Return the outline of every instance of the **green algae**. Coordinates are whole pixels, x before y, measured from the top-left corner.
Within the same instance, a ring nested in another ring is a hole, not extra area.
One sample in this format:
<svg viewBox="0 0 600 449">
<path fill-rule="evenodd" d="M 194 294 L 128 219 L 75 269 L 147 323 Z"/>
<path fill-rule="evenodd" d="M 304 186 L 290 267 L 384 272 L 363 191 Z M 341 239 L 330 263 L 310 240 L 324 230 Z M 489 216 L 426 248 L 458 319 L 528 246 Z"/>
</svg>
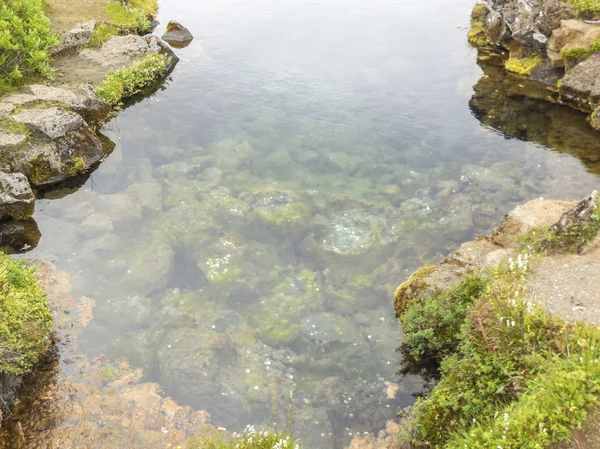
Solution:
<svg viewBox="0 0 600 449">
<path fill-rule="evenodd" d="M 536 56 L 525 58 L 517 58 L 512 56 L 505 62 L 505 67 L 508 71 L 522 75 L 526 76 L 530 74 L 537 65 L 543 61 L 542 57 Z"/>
<path fill-rule="evenodd" d="M 52 316 L 47 304 L 45 296 L 41 290 L 35 275 L 35 271 L 24 262 L 12 259 L 4 254 L 0 254 L 0 293 L 2 297 L 0 304 L 0 372 L 20 375 L 29 371 L 33 366 L 48 350 L 51 344 L 50 335 L 52 328 Z"/>
</svg>

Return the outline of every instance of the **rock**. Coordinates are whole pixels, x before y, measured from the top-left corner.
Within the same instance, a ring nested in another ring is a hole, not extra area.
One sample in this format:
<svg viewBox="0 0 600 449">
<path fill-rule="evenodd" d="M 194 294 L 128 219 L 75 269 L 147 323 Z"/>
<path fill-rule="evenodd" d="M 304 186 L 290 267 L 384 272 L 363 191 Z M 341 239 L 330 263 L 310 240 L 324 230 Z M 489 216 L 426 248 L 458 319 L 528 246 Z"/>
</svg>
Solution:
<svg viewBox="0 0 600 449">
<path fill-rule="evenodd" d="M 557 82 L 564 76 L 564 70 L 560 67 L 553 67 L 550 61 L 546 60 L 536 65 L 529 76 L 532 81 L 536 81 L 553 87 L 553 88 L 557 86 Z"/>
<path fill-rule="evenodd" d="M 483 2 L 489 12 L 486 18 L 486 36 L 493 42 L 499 44 L 512 51 L 519 48 L 523 49 L 527 52 L 544 52 L 547 40 L 551 35 L 553 30 L 559 27 L 561 20 L 573 18 L 574 14 L 570 9 L 565 7 L 559 0 L 531 0 L 527 1 L 515 0 L 487 0 Z"/>
<path fill-rule="evenodd" d="M 113 223 L 110 217 L 104 214 L 100 213 L 93 213 L 84 220 L 81 225 L 81 234 L 90 237 L 109 232 L 113 230 Z"/>
<path fill-rule="evenodd" d="M 580 49 L 585 49 L 590 48 L 591 44 L 600 37 L 600 24 L 592 24 L 586 23 L 581 20 L 572 19 L 570 20 L 561 20 L 560 27 L 554 30 L 547 44 L 547 55 L 550 62 L 553 67 L 564 67 L 564 62 L 560 52 L 565 50 Z"/>
<path fill-rule="evenodd" d="M 20 220 L 32 217 L 34 210 L 35 198 L 27 179 L 22 173 L 12 173 L 8 174 L 0 171 L 0 219 L 13 219 Z"/>
<path fill-rule="evenodd" d="M 162 185 L 156 182 L 145 182 L 143 183 L 136 183 L 131 185 L 126 189 L 126 193 L 130 194 L 139 200 L 139 202 L 143 208 L 154 211 L 162 211 L 163 207 L 163 189 Z"/>
<path fill-rule="evenodd" d="M 26 136 L 22 134 L 10 133 L 4 133 L 0 131 L 0 152 L 10 151 L 17 149 L 21 147 L 25 144 L 27 140 Z"/>
<path fill-rule="evenodd" d="M 0 249 L 7 254 L 20 253 L 24 253 L 31 250 L 36 247 L 41 237 L 39 228 L 35 220 L 31 219 L 17 221 L 13 220 L 0 222 Z"/>
<path fill-rule="evenodd" d="M 150 52 L 154 52 L 171 55 L 171 60 L 166 69 L 167 72 L 171 70 L 174 65 L 178 60 L 177 56 L 173 52 L 161 39 L 153 35 L 146 36 L 128 35 L 123 36 L 114 36 L 106 42 L 98 50 L 86 49 L 81 52 L 79 56 L 104 68 L 110 69 L 124 66 L 130 64 L 135 58 Z"/>
<path fill-rule="evenodd" d="M 2 120 L 8 116 L 10 115 L 10 114 L 14 109 L 14 105 L 7 103 L 0 102 L 0 120 Z"/>
<path fill-rule="evenodd" d="M 23 89 L 23 92 L 33 95 L 35 99 L 30 99 L 30 104 L 43 103 L 41 102 L 59 103 L 67 105 L 74 111 L 80 114 L 88 124 L 96 124 L 106 119 L 112 110 L 111 105 L 103 100 L 98 98 L 91 87 L 87 87 L 76 89 L 54 87 L 42 85 L 29 85 Z"/>
<path fill-rule="evenodd" d="M 595 105 L 600 101 L 600 58 L 590 58 L 575 66 L 573 69 L 569 70 L 563 80 L 560 91 L 563 95 L 584 101 L 588 101 Z"/>
<path fill-rule="evenodd" d="M 193 37 L 190 31 L 179 23 L 175 21 L 170 21 L 167 26 L 166 30 L 162 37 L 163 40 L 174 46 L 179 47 L 192 41 Z"/>
<path fill-rule="evenodd" d="M 83 126 L 78 129 L 67 134 L 55 141 L 39 141 L 31 143 L 26 149 L 10 155 L 9 162 L 12 170 L 25 174 L 33 185 L 38 186 L 48 185 L 60 182 L 68 178 L 86 171 L 104 156 L 103 148 L 100 139 L 88 126 Z M 54 135 L 62 132 L 50 127 L 49 132 Z M 80 123 L 83 124 L 83 120 L 79 117 Z M 39 123 L 44 127 L 43 121 Z"/>
<path fill-rule="evenodd" d="M 73 112 L 56 107 L 51 108 L 25 109 L 11 117 L 14 121 L 25 124 L 29 127 L 36 133 L 53 140 L 63 137 L 68 133 L 79 129 L 85 124 L 81 116 Z"/>
<path fill-rule="evenodd" d="M 70 49 L 81 47 L 87 44 L 90 40 L 97 23 L 97 22 L 93 20 L 88 22 L 75 25 L 71 30 L 66 32 L 61 36 L 59 45 L 51 49 L 51 54 L 54 55 Z"/>
<path fill-rule="evenodd" d="M 599 202 L 599 193 L 595 190 L 591 195 L 583 199 L 570 209 L 563 213 L 558 221 L 550 227 L 552 232 L 559 234 L 563 232 L 573 224 L 580 222 L 589 222 L 597 218 L 595 215 L 600 205 Z"/>
<path fill-rule="evenodd" d="M 106 215 L 115 222 L 119 221 L 140 219 L 142 214 L 142 207 L 139 201 L 134 196 L 127 194 L 110 194 L 106 195 L 99 195 L 95 201 L 95 206 L 97 211 Z"/>
</svg>

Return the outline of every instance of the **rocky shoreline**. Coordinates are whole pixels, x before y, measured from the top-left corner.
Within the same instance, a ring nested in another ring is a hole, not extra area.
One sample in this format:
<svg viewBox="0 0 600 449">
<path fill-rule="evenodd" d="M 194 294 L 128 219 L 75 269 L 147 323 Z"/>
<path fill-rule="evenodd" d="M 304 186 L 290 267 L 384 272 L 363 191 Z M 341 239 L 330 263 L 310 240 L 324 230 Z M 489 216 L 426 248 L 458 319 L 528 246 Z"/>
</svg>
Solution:
<svg viewBox="0 0 600 449">
<path fill-rule="evenodd" d="M 590 123 L 595 129 L 600 129 L 598 103 L 600 96 L 597 91 L 597 76 L 600 70 L 600 59 L 597 54 L 600 50 L 600 23 L 596 20 L 600 9 L 594 7 L 593 2 L 588 5 L 584 2 L 572 1 L 563 2 L 556 0 L 549 1 L 535 0 L 525 2 L 515 1 L 487 0 L 475 6 L 472 13 L 471 28 L 468 35 L 469 42 L 481 50 L 480 57 L 487 58 L 487 52 L 504 51 L 507 55 L 505 66 L 508 71 L 528 78 L 543 85 L 550 91 L 558 93 L 558 98 L 549 93 L 548 99 L 553 102 L 559 102 L 590 113 Z"/>
</svg>

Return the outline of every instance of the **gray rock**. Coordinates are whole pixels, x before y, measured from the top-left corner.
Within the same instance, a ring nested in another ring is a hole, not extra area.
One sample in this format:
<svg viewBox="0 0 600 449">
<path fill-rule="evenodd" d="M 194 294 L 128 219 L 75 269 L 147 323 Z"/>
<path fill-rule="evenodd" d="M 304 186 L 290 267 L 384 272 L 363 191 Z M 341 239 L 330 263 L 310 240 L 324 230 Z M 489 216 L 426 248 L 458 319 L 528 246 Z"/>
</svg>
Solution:
<svg viewBox="0 0 600 449">
<path fill-rule="evenodd" d="M 4 133 L 0 131 L 0 151 L 8 151 L 16 149 L 22 146 L 27 141 L 27 137 L 25 135 L 21 134 L 8 133 Z"/>
<path fill-rule="evenodd" d="M 11 117 L 14 121 L 28 125 L 33 131 L 41 135 L 50 139 L 55 140 L 65 136 L 69 132 L 77 130 L 85 125 L 81 116 L 73 112 L 56 107 L 49 108 L 31 109 L 26 109 Z"/>
<path fill-rule="evenodd" d="M 564 78 L 560 90 L 561 94 L 585 101 L 589 101 L 595 104 L 600 100 L 600 59 L 591 58 L 582 62 L 569 71 Z"/>
<path fill-rule="evenodd" d="M 14 109 L 14 105 L 7 103 L 0 102 L 0 120 L 2 120 L 10 115 Z"/>
<path fill-rule="evenodd" d="M 558 80 L 564 76 L 564 70 L 561 68 L 553 67 L 550 61 L 544 61 L 541 63 L 537 64 L 530 74 L 530 79 L 553 87 L 557 85 Z"/>
<path fill-rule="evenodd" d="M 85 236 L 90 237 L 109 232 L 113 230 L 113 223 L 110 217 L 104 214 L 98 213 L 93 213 L 84 220 L 81 225 L 81 234 Z"/>
<path fill-rule="evenodd" d="M 39 141 L 31 143 L 25 150 L 11 153 L 9 162 L 12 170 L 25 174 L 33 185 L 40 186 L 53 184 L 86 171 L 104 156 L 103 148 L 100 139 L 90 128 L 84 126 L 79 129 L 69 133 L 55 141 Z"/>
<path fill-rule="evenodd" d="M 589 48 L 598 37 L 600 33 L 600 24 L 592 24 L 586 23 L 581 20 L 561 20 L 560 27 L 554 30 L 547 44 L 547 55 L 550 62 L 554 67 L 564 67 L 565 64 L 561 55 L 561 51 L 576 49 L 584 49 Z"/>
<path fill-rule="evenodd" d="M 107 195 L 99 195 L 95 201 L 95 206 L 97 211 L 106 215 L 115 222 L 119 221 L 140 219 L 142 214 L 142 207 L 139 201 L 133 195 L 125 194 L 111 194 Z"/>
<path fill-rule="evenodd" d="M 88 22 L 75 25 L 75 27 L 69 31 L 65 32 L 60 38 L 60 44 L 51 49 L 51 54 L 54 55 L 70 49 L 81 47 L 88 43 L 96 26 L 97 22 L 93 20 Z"/>
<path fill-rule="evenodd" d="M 175 21 L 170 21 L 167 26 L 166 30 L 162 37 L 162 39 L 170 44 L 179 44 L 179 45 L 191 42 L 193 40 L 193 36 L 190 31 L 179 23 Z"/>
<path fill-rule="evenodd" d="M 35 198 L 27 179 L 22 173 L 12 173 L 8 174 L 0 171 L 0 219 L 13 219 L 20 220 L 32 217 L 34 210 Z"/>
</svg>

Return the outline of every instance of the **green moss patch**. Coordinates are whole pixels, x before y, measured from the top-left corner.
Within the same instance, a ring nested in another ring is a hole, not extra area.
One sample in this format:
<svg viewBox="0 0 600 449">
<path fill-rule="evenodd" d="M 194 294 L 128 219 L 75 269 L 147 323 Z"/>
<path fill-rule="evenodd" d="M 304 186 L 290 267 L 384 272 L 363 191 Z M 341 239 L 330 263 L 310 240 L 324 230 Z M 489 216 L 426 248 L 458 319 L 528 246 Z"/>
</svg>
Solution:
<svg viewBox="0 0 600 449">
<path fill-rule="evenodd" d="M 12 259 L 6 255 L 0 253 L 0 371 L 18 375 L 29 371 L 32 367 L 49 348 L 51 342 L 49 336 L 52 329 L 52 316 L 47 304 L 46 298 L 40 288 L 34 273 L 34 269 L 27 266 L 24 262 Z"/>
<path fill-rule="evenodd" d="M 474 18 L 471 22 L 470 28 L 467 34 L 468 42 L 474 46 L 478 47 L 480 46 L 491 45 L 485 34 L 485 25 L 483 21 L 475 19 Z"/>
<path fill-rule="evenodd" d="M 505 62 L 505 67 L 508 71 L 522 75 L 526 76 L 530 74 L 537 64 L 542 63 L 542 58 L 538 56 L 528 58 L 524 58 L 520 59 L 512 56 Z"/>
<path fill-rule="evenodd" d="M 423 303 L 420 315 L 412 303 L 403 318 L 407 335 L 405 342 L 413 347 L 416 354 L 445 353 L 440 369 L 441 379 L 426 397 L 419 399 L 412 410 L 412 418 L 408 425 L 411 442 L 416 448 L 546 448 L 567 438 L 585 419 L 586 411 L 600 403 L 600 329 L 580 323 L 570 324 L 553 317 L 528 299 L 525 280 L 530 270 L 530 258 L 520 254 L 516 260 L 509 259 L 484 276 L 467 278 L 457 287 L 442 295 Z M 444 345 L 445 339 L 453 341 L 453 345 Z M 458 304 L 450 303 L 453 295 Z M 431 339 L 425 339 L 428 331 Z"/>
<path fill-rule="evenodd" d="M 114 105 L 118 104 L 124 99 L 137 93 L 143 88 L 154 84 L 166 71 L 168 56 L 155 53 L 149 53 L 144 59 L 135 63 L 129 67 L 122 68 L 109 73 L 101 84 L 96 89 L 97 94 L 106 101 Z"/>
<path fill-rule="evenodd" d="M 600 0 L 568 0 L 568 4 L 569 3 L 574 6 L 577 11 L 581 13 L 593 13 L 600 12 Z"/>
<path fill-rule="evenodd" d="M 88 48 L 95 48 L 99 47 L 106 42 L 113 36 L 119 33 L 120 29 L 118 26 L 108 23 L 102 23 L 96 26 L 89 41 L 87 45 Z"/>
</svg>

